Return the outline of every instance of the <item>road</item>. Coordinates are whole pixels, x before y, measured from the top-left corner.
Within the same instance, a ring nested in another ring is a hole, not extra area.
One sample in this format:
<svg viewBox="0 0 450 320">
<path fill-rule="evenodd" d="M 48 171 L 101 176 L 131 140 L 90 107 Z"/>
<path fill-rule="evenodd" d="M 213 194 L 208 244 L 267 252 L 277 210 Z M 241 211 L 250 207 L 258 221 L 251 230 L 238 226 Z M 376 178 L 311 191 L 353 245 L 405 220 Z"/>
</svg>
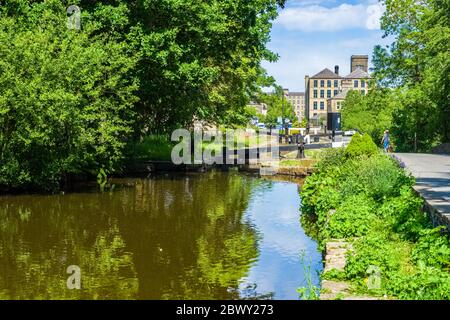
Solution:
<svg viewBox="0 0 450 320">
<path fill-rule="evenodd" d="M 423 196 L 427 203 L 439 212 L 443 216 L 443 220 L 450 222 L 450 155 L 422 154 L 408 153 L 397 153 L 394 155 L 406 165 L 406 169 L 416 178 L 416 185 L 414 188 Z"/>
</svg>

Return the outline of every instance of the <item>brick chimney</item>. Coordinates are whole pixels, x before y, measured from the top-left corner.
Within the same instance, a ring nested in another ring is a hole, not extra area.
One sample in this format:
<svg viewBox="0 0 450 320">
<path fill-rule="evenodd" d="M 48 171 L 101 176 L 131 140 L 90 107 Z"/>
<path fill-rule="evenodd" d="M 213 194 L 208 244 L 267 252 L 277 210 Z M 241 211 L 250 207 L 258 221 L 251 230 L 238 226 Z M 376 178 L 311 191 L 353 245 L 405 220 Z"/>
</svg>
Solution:
<svg viewBox="0 0 450 320">
<path fill-rule="evenodd" d="M 335 74 L 339 75 L 339 66 L 337 65 L 335 65 Z"/>
</svg>

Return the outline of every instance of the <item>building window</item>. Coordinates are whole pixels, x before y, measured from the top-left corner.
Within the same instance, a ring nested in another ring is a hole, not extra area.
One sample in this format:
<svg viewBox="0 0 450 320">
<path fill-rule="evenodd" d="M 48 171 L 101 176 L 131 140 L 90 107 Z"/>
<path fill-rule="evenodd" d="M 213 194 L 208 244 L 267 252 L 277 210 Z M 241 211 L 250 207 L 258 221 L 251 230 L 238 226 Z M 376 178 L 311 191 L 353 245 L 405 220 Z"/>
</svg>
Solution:
<svg viewBox="0 0 450 320">
<path fill-rule="evenodd" d="M 317 87 L 318 85 L 318 81 L 316 80 L 314 80 L 314 87 Z"/>
<path fill-rule="evenodd" d="M 325 83 L 325 81 L 323 80 L 320 81 L 320 86 L 323 87 L 324 87 Z"/>
<path fill-rule="evenodd" d="M 313 105 L 314 110 L 317 110 L 317 101 L 315 101 L 314 100 Z"/>
<path fill-rule="evenodd" d="M 334 90 L 334 95 L 335 97 L 338 93 L 338 90 Z"/>
<path fill-rule="evenodd" d="M 339 80 L 334 80 L 334 87 L 338 88 L 337 87 L 339 86 L 338 81 Z"/>
<path fill-rule="evenodd" d="M 327 87 L 331 87 L 331 80 L 327 80 Z"/>
<path fill-rule="evenodd" d="M 354 80 L 354 88 L 358 88 L 358 80 Z"/>
<path fill-rule="evenodd" d="M 324 110 L 324 103 L 322 100 L 320 103 L 320 109 L 323 110 Z"/>
<path fill-rule="evenodd" d="M 324 90 L 320 90 L 320 98 L 324 98 Z"/>
<path fill-rule="evenodd" d="M 317 115 L 317 113 L 314 113 L 313 116 L 316 117 Z"/>
<path fill-rule="evenodd" d="M 314 90 L 313 95 L 314 98 L 317 98 L 318 93 L 317 90 Z"/>
<path fill-rule="evenodd" d="M 337 109 L 338 111 L 341 107 L 341 103 L 339 100 L 337 103 Z"/>
<path fill-rule="evenodd" d="M 331 98 L 331 93 L 332 91 L 331 90 L 327 90 L 327 98 Z"/>
<path fill-rule="evenodd" d="M 364 95 L 366 94 L 366 91 L 365 90 L 361 90 L 361 94 Z"/>
<path fill-rule="evenodd" d="M 361 87 L 364 88 L 365 88 L 365 84 L 366 84 L 365 80 L 362 80 L 361 83 Z"/>
</svg>

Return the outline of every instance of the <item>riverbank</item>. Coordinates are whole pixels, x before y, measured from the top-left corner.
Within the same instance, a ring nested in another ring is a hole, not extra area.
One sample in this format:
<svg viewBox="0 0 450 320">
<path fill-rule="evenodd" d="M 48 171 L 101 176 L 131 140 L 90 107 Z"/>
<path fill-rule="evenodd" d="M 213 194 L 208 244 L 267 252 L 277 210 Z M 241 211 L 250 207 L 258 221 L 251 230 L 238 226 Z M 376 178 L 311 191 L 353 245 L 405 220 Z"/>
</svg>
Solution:
<svg viewBox="0 0 450 320">
<path fill-rule="evenodd" d="M 450 299 L 450 242 L 447 236 L 441 234 L 441 228 L 434 228 L 422 209 L 423 202 L 415 193 L 412 188 L 414 181 L 394 160 L 378 151 L 372 141 L 357 139 L 352 141 L 347 149 L 337 149 L 324 152 L 316 167 L 318 171 L 306 179 L 301 191 L 302 201 L 302 213 L 313 217 L 314 222 L 312 227 L 316 229 L 316 237 L 323 251 L 326 251 L 328 245 L 338 239 L 353 249 L 340 254 L 345 256 L 345 265 L 339 264 L 339 268 L 326 266 L 322 278 L 322 283 L 337 282 L 346 283 L 345 292 L 355 296 L 369 296 L 382 299 Z M 338 294 L 333 298 L 340 298 Z"/>
</svg>

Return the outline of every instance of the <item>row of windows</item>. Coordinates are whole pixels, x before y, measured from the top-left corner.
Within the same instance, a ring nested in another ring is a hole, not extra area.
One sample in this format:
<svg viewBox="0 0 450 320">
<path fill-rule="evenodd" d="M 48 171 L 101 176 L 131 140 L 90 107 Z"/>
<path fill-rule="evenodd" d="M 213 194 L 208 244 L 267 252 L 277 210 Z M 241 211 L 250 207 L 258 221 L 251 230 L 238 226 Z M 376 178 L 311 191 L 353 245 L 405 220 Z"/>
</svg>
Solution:
<svg viewBox="0 0 450 320">
<path fill-rule="evenodd" d="M 320 98 L 325 98 L 325 90 L 320 90 Z M 332 96 L 332 90 L 327 90 L 327 98 L 331 98 Z M 318 98 L 318 90 L 314 90 L 313 92 L 313 96 L 314 98 Z M 333 92 L 333 96 L 337 95 L 338 94 L 338 90 L 334 90 Z"/>
<path fill-rule="evenodd" d="M 358 88 L 359 86 L 359 82 L 358 80 L 354 80 L 354 88 Z M 365 88 L 366 86 L 366 82 L 365 80 L 361 80 L 361 88 Z"/>
<path fill-rule="evenodd" d="M 325 92 L 324 90 L 320 90 L 320 98 L 325 98 Z M 332 90 L 327 90 L 327 98 L 331 98 L 332 96 Z M 313 93 L 313 98 L 318 98 L 318 90 L 314 90 Z M 334 90 L 333 92 L 333 96 L 336 96 L 338 94 L 338 90 Z M 361 90 L 361 94 L 364 95 L 365 95 L 365 90 Z"/>
<path fill-rule="evenodd" d="M 314 110 L 317 110 L 318 108 L 318 103 L 319 102 L 315 101 L 314 100 L 313 105 Z M 324 110 L 324 103 L 322 100 L 320 103 L 320 110 Z"/>
<path fill-rule="evenodd" d="M 354 80 L 354 87 L 357 88 L 359 87 L 359 83 L 361 83 L 361 88 L 365 88 L 366 86 L 366 81 L 364 80 L 358 81 L 360 80 Z M 327 87 L 331 87 L 332 85 L 332 80 L 326 80 Z M 325 87 L 325 80 L 320 80 L 320 87 Z M 338 80 L 334 80 L 334 87 L 339 87 L 339 82 Z M 314 80 L 314 88 L 317 88 L 319 83 L 318 80 Z"/>
<path fill-rule="evenodd" d="M 331 87 L 332 85 L 332 80 L 327 80 L 326 85 L 327 83 L 327 87 Z M 320 87 L 325 87 L 325 80 L 320 80 Z M 339 86 L 339 82 L 338 80 L 334 80 L 334 87 L 338 87 Z M 318 87 L 318 80 L 314 80 L 314 87 Z"/>
</svg>

